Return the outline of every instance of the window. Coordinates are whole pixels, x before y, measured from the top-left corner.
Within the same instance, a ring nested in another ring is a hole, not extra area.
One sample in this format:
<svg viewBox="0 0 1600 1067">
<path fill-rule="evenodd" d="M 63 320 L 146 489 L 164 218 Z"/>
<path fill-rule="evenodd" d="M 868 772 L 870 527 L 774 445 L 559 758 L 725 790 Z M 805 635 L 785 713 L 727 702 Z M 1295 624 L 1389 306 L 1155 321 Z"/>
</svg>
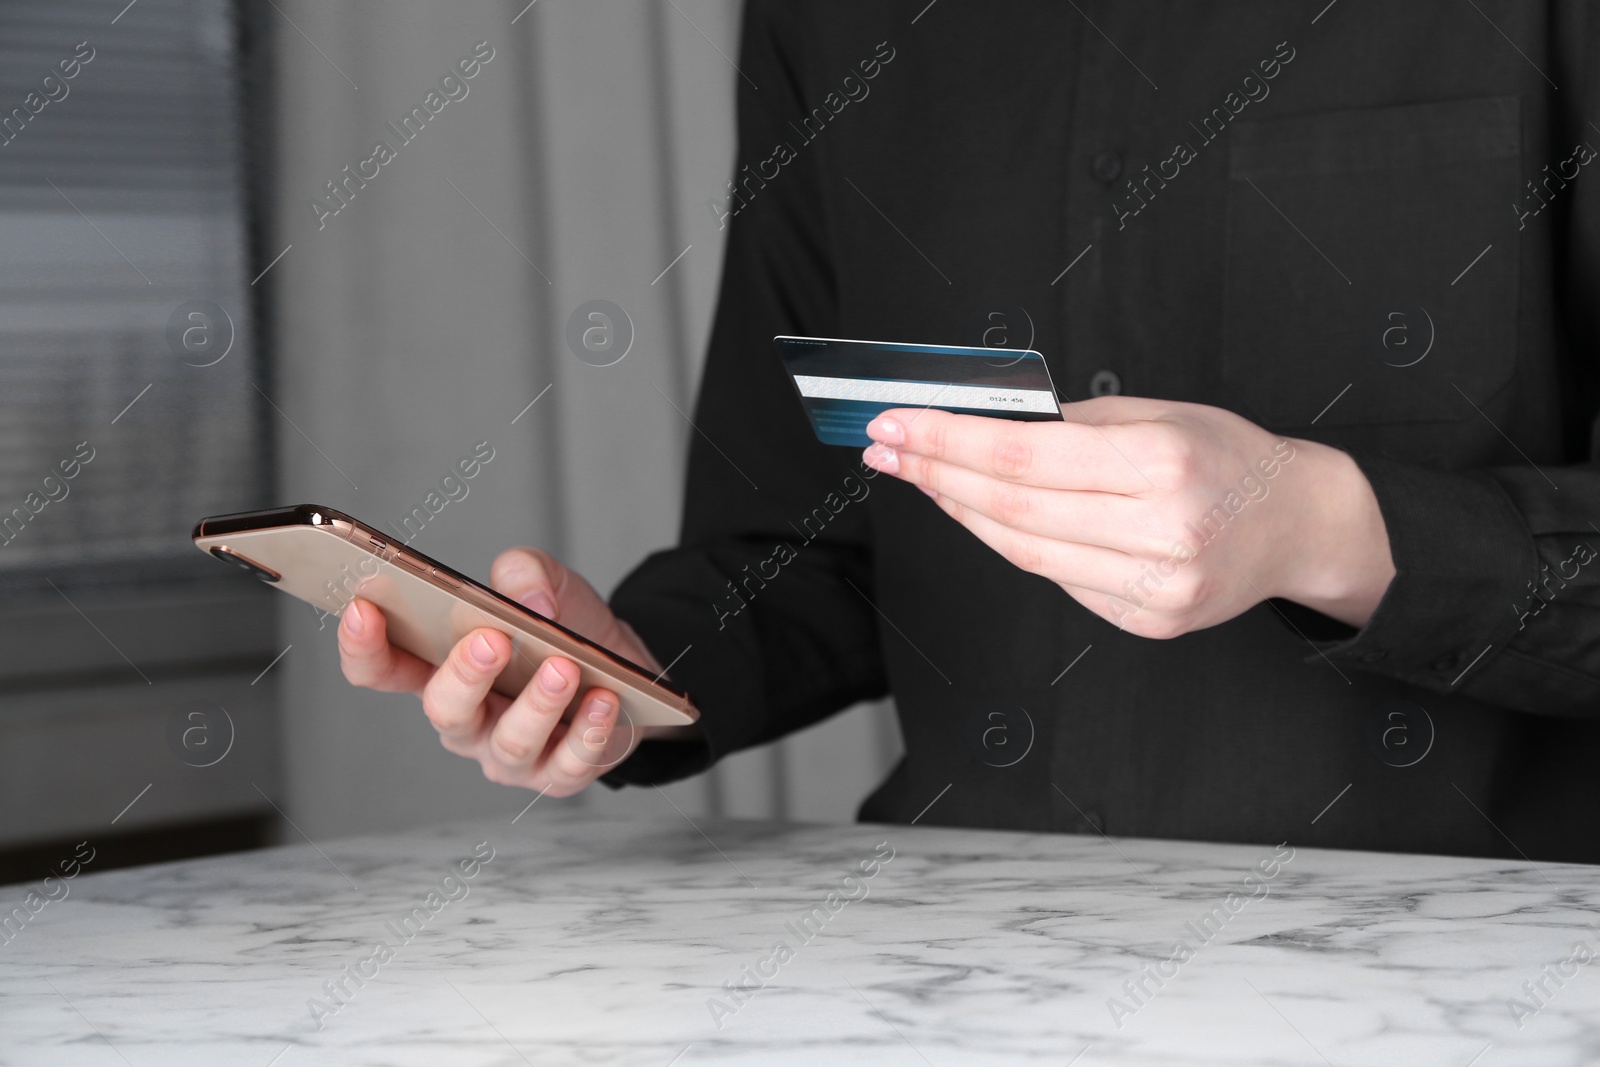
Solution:
<svg viewBox="0 0 1600 1067">
<path fill-rule="evenodd" d="M 0 574 L 11 590 L 70 573 L 73 581 L 148 581 L 194 575 L 206 561 L 190 545 L 186 534 L 200 515 L 259 506 L 269 473 L 262 445 L 258 363 L 250 304 L 234 12 L 226 0 L 142 0 L 116 20 L 99 4 L 8 4 L 0 9 L 0 441 Z"/>
<path fill-rule="evenodd" d="M 278 651 L 270 593 L 194 550 L 189 534 L 197 518 L 270 504 L 271 445 L 252 289 L 251 171 L 246 166 L 240 11 L 231 0 L 146 0 L 65 4 L 40 1 L 0 4 L 0 606 L 0 810 L 7 812 L 0 848 L 204 821 L 253 819 L 268 807 L 251 781 L 270 788 L 276 766 L 272 679 L 248 684 Z M 227 762 L 202 773 L 171 755 L 164 737 L 173 709 L 193 700 L 221 704 L 251 737 Z M 150 792 L 111 830 L 110 819 L 148 782 Z"/>
</svg>

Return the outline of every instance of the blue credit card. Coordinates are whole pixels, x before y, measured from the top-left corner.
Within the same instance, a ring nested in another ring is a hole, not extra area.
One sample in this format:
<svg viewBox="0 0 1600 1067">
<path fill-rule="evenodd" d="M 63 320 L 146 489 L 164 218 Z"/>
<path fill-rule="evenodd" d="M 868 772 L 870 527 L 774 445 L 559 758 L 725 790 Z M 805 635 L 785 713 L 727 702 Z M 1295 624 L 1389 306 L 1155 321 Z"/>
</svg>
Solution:
<svg viewBox="0 0 1600 1067">
<path fill-rule="evenodd" d="M 893 408 L 938 408 L 946 411 L 1026 421 L 1063 421 L 1046 363 L 1038 351 L 785 336 L 773 338 L 780 356 L 819 439 L 825 443 L 866 447 L 872 443 L 864 428 L 878 413 Z"/>
</svg>

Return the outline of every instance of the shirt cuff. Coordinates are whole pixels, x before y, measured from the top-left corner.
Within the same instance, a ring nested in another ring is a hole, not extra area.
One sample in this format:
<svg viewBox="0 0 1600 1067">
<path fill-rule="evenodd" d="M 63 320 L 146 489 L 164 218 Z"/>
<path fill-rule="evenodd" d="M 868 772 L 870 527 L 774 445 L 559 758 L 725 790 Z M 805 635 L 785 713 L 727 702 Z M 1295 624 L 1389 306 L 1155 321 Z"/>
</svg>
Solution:
<svg viewBox="0 0 1600 1067">
<path fill-rule="evenodd" d="M 1356 631 L 1303 607 L 1298 609 L 1323 621 L 1307 633 L 1316 650 L 1307 661 L 1326 656 L 1330 661 L 1437 691 L 1449 691 L 1468 674 L 1482 671 L 1509 644 L 1520 626 L 1515 608 L 1529 576 L 1538 573 L 1538 562 L 1531 533 L 1508 494 L 1487 472 L 1438 470 L 1393 461 L 1379 454 L 1347 450 L 1373 488 L 1387 532 L 1396 574 L 1367 623 Z"/>
<path fill-rule="evenodd" d="M 709 602 L 690 591 L 722 589 L 727 580 L 701 555 L 671 548 L 652 555 L 624 579 L 611 598 L 613 612 L 625 619 L 660 662 L 669 664 L 668 675 L 673 684 L 686 691 L 700 713 L 698 740 L 646 740 L 622 763 L 599 779 L 610 787 L 664 783 L 702 773 L 724 756 L 756 743 L 766 730 L 760 668 L 739 669 L 740 664 L 760 664 L 749 611 L 731 619 L 720 617 Z"/>
</svg>

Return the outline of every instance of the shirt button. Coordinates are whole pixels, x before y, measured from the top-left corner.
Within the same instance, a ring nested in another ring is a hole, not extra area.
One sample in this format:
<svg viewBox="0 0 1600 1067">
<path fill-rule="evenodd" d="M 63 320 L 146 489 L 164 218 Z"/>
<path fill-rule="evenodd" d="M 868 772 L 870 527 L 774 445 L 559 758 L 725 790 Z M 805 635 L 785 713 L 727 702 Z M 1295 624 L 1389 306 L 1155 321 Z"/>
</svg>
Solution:
<svg viewBox="0 0 1600 1067">
<path fill-rule="evenodd" d="M 1094 177 L 1102 182 L 1108 183 L 1115 180 L 1122 173 L 1122 160 L 1118 154 L 1110 151 L 1099 151 L 1093 156 L 1091 164 L 1091 171 Z"/>
<path fill-rule="evenodd" d="M 1091 377 L 1089 383 L 1089 389 L 1091 396 L 1096 397 L 1119 394 L 1121 389 L 1120 377 L 1114 372 L 1108 369 L 1099 369 Z"/>
<path fill-rule="evenodd" d="M 1459 657 L 1455 653 L 1450 653 L 1436 660 L 1432 665 L 1434 670 L 1443 672 L 1453 669 L 1459 661 Z"/>
</svg>

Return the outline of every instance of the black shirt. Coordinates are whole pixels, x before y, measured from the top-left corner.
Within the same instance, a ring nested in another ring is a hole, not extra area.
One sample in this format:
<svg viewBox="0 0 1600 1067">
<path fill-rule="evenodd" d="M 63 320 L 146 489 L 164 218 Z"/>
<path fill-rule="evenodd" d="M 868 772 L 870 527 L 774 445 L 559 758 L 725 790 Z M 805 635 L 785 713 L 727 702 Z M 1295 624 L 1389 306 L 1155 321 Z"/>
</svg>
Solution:
<svg viewBox="0 0 1600 1067">
<path fill-rule="evenodd" d="M 1599 100 L 1600 24 L 1581 3 L 1157 2 L 829 4 L 755 1 L 744 16 L 736 182 L 707 208 L 729 227 L 722 288 L 695 424 L 680 546 L 650 556 L 616 591 L 612 604 L 665 663 L 702 708 L 705 743 L 649 743 L 606 778 L 611 785 L 672 780 L 868 698 L 894 694 L 907 755 L 859 813 L 878 821 L 934 824 L 1600 861 L 1600 479 L 1595 464 L 1597 271 L 1600 242 Z M 1374 485 L 1398 575 L 1360 631 L 1292 603 L 1267 602 L 1224 624 L 1163 642 L 1131 636 L 1087 612 L 1049 580 L 1015 569 L 908 484 L 863 472 L 858 451 L 818 444 L 772 349 L 775 333 L 1039 349 L 1065 401 L 1110 391 L 1219 405 L 1277 432 L 1346 449 Z"/>
</svg>

